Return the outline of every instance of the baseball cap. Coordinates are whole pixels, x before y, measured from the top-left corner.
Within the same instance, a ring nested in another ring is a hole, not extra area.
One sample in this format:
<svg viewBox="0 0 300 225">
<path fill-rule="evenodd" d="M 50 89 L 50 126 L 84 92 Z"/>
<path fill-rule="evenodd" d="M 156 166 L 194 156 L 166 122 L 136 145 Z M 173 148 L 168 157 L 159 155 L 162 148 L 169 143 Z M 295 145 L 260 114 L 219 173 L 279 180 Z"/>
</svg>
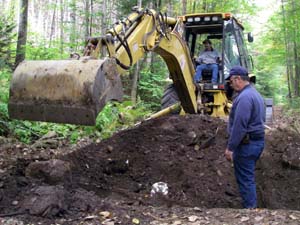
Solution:
<svg viewBox="0 0 300 225">
<path fill-rule="evenodd" d="M 235 66 L 231 68 L 229 75 L 230 76 L 226 78 L 228 79 L 232 76 L 236 75 L 241 76 L 248 76 L 248 72 L 247 69 L 241 66 Z"/>
</svg>

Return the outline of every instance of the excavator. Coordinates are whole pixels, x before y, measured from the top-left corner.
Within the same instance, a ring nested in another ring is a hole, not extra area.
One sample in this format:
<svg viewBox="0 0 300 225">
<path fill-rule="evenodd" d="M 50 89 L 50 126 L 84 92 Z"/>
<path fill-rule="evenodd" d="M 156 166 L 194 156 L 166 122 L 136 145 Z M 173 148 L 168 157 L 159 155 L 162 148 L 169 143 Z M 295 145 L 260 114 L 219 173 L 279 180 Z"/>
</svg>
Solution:
<svg viewBox="0 0 300 225">
<path fill-rule="evenodd" d="M 8 108 L 10 117 L 15 119 L 84 125 L 94 125 L 98 114 L 108 101 L 114 100 L 121 101 L 123 95 L 121 78 L 135 63 L 149 52 L 157 53 L 164 60 L 169 72 L 169 78 L 173 81 L 165 90 L 162 100 L 162 111 L 158 112 L 156 116 L 176 111 L 190 114 L 203 113 L 218 117 L 222 117 L 229 114 L 233 92 L 226 79 L 229 75 L 229 70 L 236 65 L 244 66 L 250 73 L 253 67 L 252 60 L 248 53 L 244 39 L 243 26 L 231 13 L 197 13 L 180 16 L 174 18 L 151 9 L 133 8 L 131 14 L 123 20 L 118 22 L 102 36 L 89 38 L 83 52 L 82 56 L 76 53 L 69 59 L 65 60 L 31 61 L 23 61 L 15 70 L 11 80 L 9 101 Z M 194 83 L 195 68 L 197 64 L 194 57 L 202 48 L 203 39 L 209 39 L 221 55 L 219 66 L 218 83 L 211 83 L 211 70 L 203 71 L 201 83 Z M 249 32 L 248 37 L 249 42 L 254 41 Z"/>
</svg>

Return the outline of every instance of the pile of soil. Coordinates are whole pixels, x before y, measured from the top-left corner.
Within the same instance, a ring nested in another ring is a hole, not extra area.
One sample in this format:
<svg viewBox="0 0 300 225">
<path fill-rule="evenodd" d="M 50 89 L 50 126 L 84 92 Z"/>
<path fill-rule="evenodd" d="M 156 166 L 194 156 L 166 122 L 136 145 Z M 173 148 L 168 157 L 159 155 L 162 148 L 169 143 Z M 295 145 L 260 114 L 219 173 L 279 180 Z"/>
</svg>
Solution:
<svg viewBox="0 0 300 225">
<path fill-rule="evenodd" d="M 2 146 L 0 153 L 4 160 L 0 161 L 0 218 L 4 218 L 2 224 L 13 218 L 15 224 L 29 223 L 54 224 L 203 224 L 246 224 L 261 223 L 272 221 L 295 224 L 300 221 L 300 139 L 298 134 L 280 127 L 267 132 L 266 148 L 257 166 L 257 188 L 260 208 L 265 210 L 241 210 L 242 206 L 234 176 L 232 164 L 225 160 L 224 153 L 227 140 L 226 123 L 220 119 L 202 115 L 191 115 L 181 116 L 173 115 L 143 122 L 138 126 L 117 133 L 110 138 L 99 143 L 94 143 L 75 149 L 71 148 L 45 151 L 33 150 L 16 145 L 12 148 Z M 274 212 L 269 209 L 283 209 Z"/>
</svg>

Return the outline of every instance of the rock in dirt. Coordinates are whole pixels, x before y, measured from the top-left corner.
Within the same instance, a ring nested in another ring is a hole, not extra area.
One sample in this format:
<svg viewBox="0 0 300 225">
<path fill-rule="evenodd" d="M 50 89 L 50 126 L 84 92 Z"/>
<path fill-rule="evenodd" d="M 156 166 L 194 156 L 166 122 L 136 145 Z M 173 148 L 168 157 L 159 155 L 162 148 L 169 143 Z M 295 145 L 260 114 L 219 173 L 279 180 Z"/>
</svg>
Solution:
<svg viewBox="0 0 300 225">
<path fill-rule="evenodd" d="M 294 144 L 294 146 L 289 146 L 287 150 L 283 153 L 282 158 L 283 163 L 289 167 L 293 169 L 297 169 L 300 170 L 300 143 L 297 143 L 297 145 Z"/>
<path fill-rule="evenodd" d="M 94 192 L 85 190 L 81 188 L 79 188 L 70 193 L 69 202 L 69 210 L 73 212 L 90 212 L 94 210 L 99 204 L 101 201 L 101 200 Z"/>
<path fill-rule="evenodd" d="M 66 201 L 67 193 L 63 187 L 64 186 L 40 186 L 31 191 L 31 192 L 28 197 L 24 199 L 23 204 L 24 209 L 28 210 L 31 215 L 41 216 L 45 217 L 49 217 L 58 216 L 62 214 L 67 210 L 68 206 L 66 205 Z"/>
<path fill-rule="evenodd" d="M 65 180 L 70 174 L 71 168 L 70 163 L 57 159 L 51 159 L 47 161 L 39 161 L 30 163 L 25 172 L 26 176 L 32 178 L 40 179 L 49 184 L 57 184 Z"/>
<path fill-rule="evenodd" d="M 16 219 L 10 218 L 12 219 L 6 219 L 8 220 L 2 219 L 0 219 L 0 224 L 3 225 L 24 225 L 24 222 L 22 221 L 20 221 Z"/>
</svg>

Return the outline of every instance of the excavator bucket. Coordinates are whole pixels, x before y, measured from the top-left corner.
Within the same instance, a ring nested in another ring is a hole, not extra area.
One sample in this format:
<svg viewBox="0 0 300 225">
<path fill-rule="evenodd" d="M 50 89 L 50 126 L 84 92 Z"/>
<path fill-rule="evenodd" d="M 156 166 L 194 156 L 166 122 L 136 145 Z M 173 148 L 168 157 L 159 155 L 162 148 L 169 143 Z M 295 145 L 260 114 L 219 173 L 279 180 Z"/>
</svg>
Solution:
<svg viewBox="0 0 300 225">
<path fill-rule="evenodd" d="M 10 94 L 8 108 L 10 117 L 16 119 L 38 121 L 42 121 L 83 125 L 94 125 L 98 114 L 109 100 L 116 100 L 121 101 L 123 96 L 121 80 L 117 70 L 117 66 L 114 59 L 107 58 L 103 60 L 86 59 L 76 60 L 24 61 L 17 67 L 13 75 L 10 86 Z"/>
</svg>

